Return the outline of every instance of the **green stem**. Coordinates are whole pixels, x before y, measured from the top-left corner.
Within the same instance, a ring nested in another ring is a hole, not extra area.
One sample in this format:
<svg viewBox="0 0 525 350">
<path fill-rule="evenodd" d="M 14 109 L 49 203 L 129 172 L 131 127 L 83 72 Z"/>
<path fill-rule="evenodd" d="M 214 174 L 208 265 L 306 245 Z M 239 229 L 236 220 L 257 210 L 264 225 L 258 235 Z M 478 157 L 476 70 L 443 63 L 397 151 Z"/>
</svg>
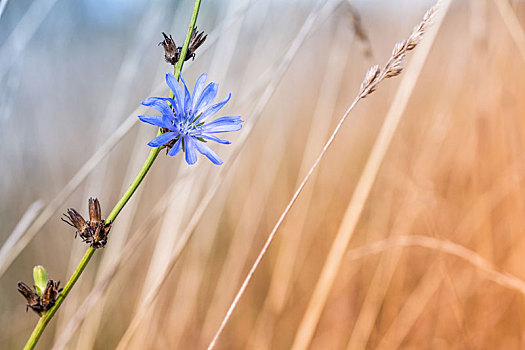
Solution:
<svg viewBox="0 0 525 350">
<path fill-rule="evenodd" d="M 131 184 L 122 197 L 117 203 L 105 221 L 106 224 L 111 224 L 115 219 L 131 197 L 134 193 L 151 167 L 163 146 L 154 148 L 150 151 L 149 155 L 141 169 Z M 161 134 L 160 128 L 156 136 Z"/>
<path fill-rule="evenodd" d="M 34 349 L 45 328 L 67 296 L 79 278 L 95 252 L 95 248 L 89 247 L 79 264 L 66 284 L 57 299 L 53 307 L 44 313 L 39 320 L 25 346 L 24 350 Z M 107 225 L 113 223 L 115 219 L 137 189 L 151 167 L 157 156 L 164 146 L 153 148 L 141 169 L 131 184 L 122 197 L 117 203 L 105 221 Z M 201 0 L 195 0 L 194 7 L 188 30 L 179 61 L 176 63 L 174 73 L 176 79 L 178 80 L 186 56 L 188 51 L 189 44 L 196 22 L 200 6 Z M 157 136 L 163 132 L 159 129 Z M 169 96 L 173 97 L 172 91 Z"/>
<path fill-rule="evenodd" d="M 49 310 L 42 315 L 34 329 L 23 350 L 33 349 L 38 341 L 45 328 L 60 306 L 65 299 L 72 288 L 84 270 L 95 251 L 96 250 L 90 246 L 78 266 L 60 294 L 57 299 L 54 306 Z"/>
<path fill-rule="evenodd" d="M 198 14 L 200 7 L 201 0 L 195 0 L 194 7 L 192 15 L 185 40 L 182 48 L 181 55 L 178 61 L 175 66 L 175 78 L 178 80 L 184 62 L 186 57 L 190 41 L 196 22 Z"/>
</svg>

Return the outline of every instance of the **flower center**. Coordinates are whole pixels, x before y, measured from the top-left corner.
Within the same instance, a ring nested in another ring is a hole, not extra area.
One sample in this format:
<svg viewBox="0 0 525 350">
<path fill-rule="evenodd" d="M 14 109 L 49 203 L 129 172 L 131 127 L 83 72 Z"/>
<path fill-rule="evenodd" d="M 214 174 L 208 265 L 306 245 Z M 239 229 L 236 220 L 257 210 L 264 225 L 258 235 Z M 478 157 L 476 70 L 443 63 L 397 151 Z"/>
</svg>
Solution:
<svg viewBox="0 0 525 350">
<path fill-rule="evenodd" d="M 192 135 L 198 128 L 201 124 L 197 124 L 198 117 L 199 116 L 195 117 L 190 116 L 179 122 L 179 130 L 181 134 L 188 135 Z"/>
</svg>

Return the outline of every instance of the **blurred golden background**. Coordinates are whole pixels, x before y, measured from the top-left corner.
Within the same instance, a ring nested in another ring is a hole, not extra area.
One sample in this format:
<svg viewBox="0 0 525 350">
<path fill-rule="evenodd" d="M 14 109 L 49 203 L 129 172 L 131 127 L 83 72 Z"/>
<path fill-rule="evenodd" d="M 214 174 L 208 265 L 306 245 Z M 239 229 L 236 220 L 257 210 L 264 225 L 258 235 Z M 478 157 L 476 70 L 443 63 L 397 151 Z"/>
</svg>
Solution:
<svg viewBox="0 0 525 350">
<path fill-rule="evenodd" d="M 405 62 L 406 70 L 398 77 L 384 81 L 374 93 L 358 103 L 285 220 L 217 343 L 217 349 L 521 349 L 525 347 L 524 143 L 525 139 L 525 2 L 498 0 L 444 1 L 436 22 Z M 386 63 L 394 44 L 406 38 L 433 2 L 410 0 L 298 1 L 203 1 L 197 24 L 210 35 L 193 60 L 186 63 L 182 73 L 191 86 L 203 71 L 219 85 L 219 99 L 232 92 L 232 99 L 220 114 L 243 116 L 244 129 L 227 137 L 233 144 L 212 146 L 226 163 L 218 168 L 201 157 L 195 166 L 187 166 L 182 157 L 160 156 L 140 188 L 113 225 L 108 246 L 97 254 L 42 336 L 37 349 L 206 349 L 275 223 L 345 111 L 350 106 L 370 65 Z M 145 97 L 168 95 L 162 76 L 172 68 L 163 59 L 161 31 L 169 32 L 181 46 L 194 3 L 158 0 L 99 2 L 92 0 L 69 2 L 52 0 L 12 1 L 0 1 L 0 221 L 0 349 L 21 349 L 38 318 L 34 313 L 25 313 L 25 301 L 15 288 L 18 280 L 31 284 L 33 265 L 44 264 L 51 278 L 66 282 L 87 248 L 59 218 L 71 206 L 86 214 L 88 197 L 98 197 L 106 216 L 141 167 L 156 129 L 136 121 L 147 109 L 136 109 Z M 383 131 L 393 133 L 375 172 L 366 172 Z M 345 253 L 336 268 L 329 269 L 335 248 Z M 322 284 L 323 267 L 334 276 L 334 283 Z M 315 289 L 326 288 L 326 301 L 313 297 Z M 386 123 L 395 114 L 400 118 L 397 129 Z M 358 183 L 370 183 L 371 191 L 360 192 Z M 341 236 L 347 237 L 349 244 L 333 244 Z"/>
</svg>

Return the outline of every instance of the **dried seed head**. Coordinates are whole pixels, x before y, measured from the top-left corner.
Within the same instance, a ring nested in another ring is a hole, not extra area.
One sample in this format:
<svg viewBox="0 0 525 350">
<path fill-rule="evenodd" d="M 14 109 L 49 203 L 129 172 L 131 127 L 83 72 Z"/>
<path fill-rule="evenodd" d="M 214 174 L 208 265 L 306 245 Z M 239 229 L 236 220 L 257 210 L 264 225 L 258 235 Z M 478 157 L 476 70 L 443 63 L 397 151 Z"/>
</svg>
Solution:
<svg viewBox="0 0 525 350">
<path fill-rule="evenodd" d="M 367 73 L 364 80 L 361 85 L 360 99 L 365 97 L 376 89 L 379 82 L 386 78 L 394 77 L 398 75 L 402 72 L 404 59 L 408 50 L 412 50 L 419 42 L 426 29 L 430 24 L 440 4 L 440 0 L 438 1 L 435 6 L 427 11 L 423 19 L 414 29 L 408 38 L 396 44 L 392 50 L 392 54 L 390 58 L 382 69 L 377 66 L 372 67 Z"/>
<path fill-rule="evenodd" d="M 188 52 L 185 59 L 186 61 L 190 59 L 190 58 L 194 59 L 196 50 L 202 45 L 207 38 L 207 34 L 205 36 L 203 31 L 199 33 L 197 29 L 197 27 L 195 27 L 191 37 L 188 49 Z"/>
<path fill-rule="evenodd" d="M 177 46 L 174 41 L 171 35 L 168 35 L 163 32 L 164 40 L 158 44 L 163 46 L 165 53 L 165 60 L 172 65 L 176 64 L 180 58 L 182 50 L 182 46 Z M 194 59 L 196 50 L 203 44 L 207 37 L 203 32 L 198 32 L 196 27 L 195 27 L 189 42 L 188 51 L 185 58 L 185 62 L 191 58 Z"/>
<path fill-rule="evenodd" d="M 400 55 L 391 62 L 386 69 L 385 77 L 388 78 L 396 76 L 400 74 L 403 68 L 403 65 L 405 54 L 401 54 L 403 55 Z"/>
<path fill-rule="evenodd" d="M 379 65 L 374 65 L 376 66 L 371 67 L 366 74 L 364 79 L 361 85 L 360 90 L 362 94 L 364 93 L 363 97 L 374 91 L 375 88 L 373 86 L 381 71 Z"/>
<path fill-rule="evenodd" d="M 18 290 L 25 298 L 27 302 L 26 307 L 26 313 L 29 308 L 30 308 L 39 315 L 44 311 L 41 302 L 40 298 L 36 292 L 31 289 L 28 285 L 23 282 L 18 282 Z"/>
<path fill-rule="evenodd" d="M 56 300 L 62 289 L 58 289 L 60 282 L 54 282 L 53 280 L 49 280 L 41 296 L 38 295 L 37 292 L 32 289 L 26 284 L 23 282 L 18 282 L 18 290 L 25 298 L 27 302 L 26 311 L 30 308 L 39 315 L 48 310 L 55 304 Z"/>
<path fill-rule="evenodd" d="M 97 198 L 89 198 L 89 221 L 86 222 L 82 217 L 75 209 L 71 208 L 67 209 L 67 214 L 64 214 L 67 220 L 62 218 L 62 220 L 77 229 L 75 236 L 79 234 L 83 241 L 89 244 L 95 249 L 104 247 L 107 242 L 107 237 L 111 227 L 111 224 L 105 224 L 105 220 L 102 219 L 100 203 Z"/>
<path fill-rule="evenodd" d="M 96 249 L 101 248 L 102 248 L 106 245 L 107 241 L 107 237 L 110 230 L 111 225 L 106 225 L 102 222 L 101 222 L 96 225 L 95 229 L 93 229 L 93 233 L 91 238 L 90 241 L 91 246 Z"/>
<path fill-rule="evenodd" d="M 164 37 L 164 41 L 160 42 L 158 45 L 162 45 L 165 51 L 165 61 L 171 64 L 174 65 L 177 63 L 180 53 L 171 35 L 166 35 L 163 31 L 162 33 Z"/>
<path fill-rule="evenodd" d="M 89 198 L 88 203 L 89 209 L 90 227 L 93 228 L 93 223 L 96 223 L 101 222 L 101 211 L 100 204 L 97 198 Z"/>
<path fill-rule="evenodd" d="M 405 49 L 405 44 L 406 46 L 407 42 L 408 41 L 404 40 L 403 41 L 396 43 L 392 51 L 392 57 L 396 57 L 402 54 Z"/>
<path fill-rule="evenodd" d="M 61 281 L 54 282 L 53 280 L 49 280 L 42 296 L 41 297 L 41 304 L 44 312 L 48 310 L 54 305 L 59 293 L 63 290 L 62 289 L 58 289 L 60 282 Z"/>
<path fill-rule="evenodd" d="M 437 11 L 437 10 L 441 4 L 441 0 L 438 0 L 436 4 L 434 6 L 427 10 L 427 11 L 425 14 L 421 23 L 423 23 L 425 27 L 429 25 L 433 20 L 433 18 L 435 15 Z"/>
<path fill-rule="evenodd" d="M 439 5 L 439 0 L 438 3 L 427 11 L 424 16 L 422 21 L 416 26 L 408 39 L 407 50 L 412 50 L 420 41 L 422 36 L 425 32 L 427 28 L 431 23 Z"/>
<path fill-rule="evenodd" d="M 419 43 L 425 31 L 420 28 L 415 28 L 411 35 L 407 40 L 407 46 L 406 50 L 411 50 L 415 48 Z"/>
<path fill-rule="evenodd" d="M 67 213 L 62 215 L 67 219 L 62 218 L 60 219 L 71 226 L 76 228 L 75 239 L 78 234 L 85 241 L 90 235 L 89 230 L 90 232 L 90 225 L 84 219 L 76 210 L 72 208 L 68 208 Z"/>
</svg>

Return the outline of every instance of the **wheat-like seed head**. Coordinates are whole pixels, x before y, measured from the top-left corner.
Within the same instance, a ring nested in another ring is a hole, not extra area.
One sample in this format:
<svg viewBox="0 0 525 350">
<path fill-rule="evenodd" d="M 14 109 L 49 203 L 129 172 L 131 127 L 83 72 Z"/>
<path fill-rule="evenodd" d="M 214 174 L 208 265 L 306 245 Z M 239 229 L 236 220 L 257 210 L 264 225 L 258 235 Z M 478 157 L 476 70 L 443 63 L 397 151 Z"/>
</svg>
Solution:
<svg viewBox="0 0 525 350">
<path fill-rule="evenodd" d="M 363 93 L 363 91 L 368 91 L 368 93 L 371 93 L 374 89 L 375 88 L 370 86 L 377 80 L 377 78 L 381 71 L 381 69 L 377 64 L 369 69 L 365 76 L 365 78 L 362 83 L 360 89 Z"/>
<path fill-rule="evenodd" d="M 439 0 L 435 5 L 426 12 L 422 20 L 413 30 L 408 38 L 394 45 L 391 56 L 385 65 L 381 68 L 377 65 L 370 68 L 365 77 L 361 85 L 359 98 L 364 98 L 371 93 L 375 91 L 379 83 L 384 79 L 394 77 L 402 73 L 404 60 L 407 52 L 415 48 L 420 41 L 427 28 L 431 23 L 436 12 L 440 4 Z"/>
</svg>

